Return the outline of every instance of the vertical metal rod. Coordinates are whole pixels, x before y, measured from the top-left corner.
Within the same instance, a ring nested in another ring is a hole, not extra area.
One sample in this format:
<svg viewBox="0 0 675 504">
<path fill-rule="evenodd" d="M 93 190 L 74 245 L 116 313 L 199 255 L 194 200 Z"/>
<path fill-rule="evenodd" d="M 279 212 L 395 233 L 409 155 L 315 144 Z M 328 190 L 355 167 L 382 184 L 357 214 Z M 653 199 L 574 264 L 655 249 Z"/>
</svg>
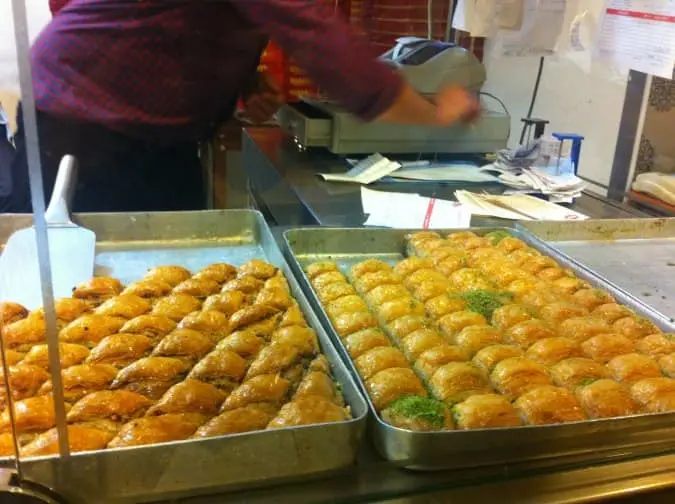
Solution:
<svg viewBox="0 0 675 504">
<path fill-rule="evenodd" d="M 560 140 L 558 152 L 558 157 L 556 167 L 556 175 L 560 175 L 560 169 L 561 159 L 563 148 L 563 140 Z"/>
<path fill-rule="evenodd" d="M 6 396 L 6 402 L 9 414 L 12 431 L 13 435 L 12 438 L 15 457 L 15 467 L 19 481 L 23 481 L 23 473 L 20 461 L 18 436 L 16 432 L 16 424 L 13 398 L 11 394 L 11 387 L 9 381 L 9 371 L 7 363 L 3 338 L 0 337 L 0 356 L 3 372 L 4 385 Z M 4 327 L 5 322 L 3 318 L 0 323 Z"/>
<path fill-rule="evenodd" d="M 49 364 L 53 388 L 53 398 L 60 457 L 65 458 L 69 457 L 69 449 L 62 381 L 57 329 L 48 241 L 47 225 L 45 219 L 45 204 L 39 145 L 37 119 L 30 58 L 30 42 L 25 4 L 23 0 L 12 0 L 13 17 L 15 34 L 24 124 L 24 130 L 27 155 L 30 187 L 37 247 L 48 348 Z"/>
<path fill-rule="evenodd" d="M 646 113 L 651 85 L 651 76 L 632 70 L 629 74 L 625 95 L 609 183 L 608 198 L 615 201 L 622 201 L 633 176 L 639 150 L 639 146 Z"/>
<path fill-rule="evenodd" d="M 452 29 L 452 19 L 453 21 L 455 7 L 454 0 L 448 0 L 448 13 L 446 23 L 446 27 L 444 41 L 449 42 L 451 41 Z"/>
<path fill-rule="evenodd" d="M 210 210 L 214 209 L 215 193 L 215 189 L 214 185 L 215 179 L 215 146 L 218 142 L 218 136 L 217 132 L 213 139 L 204 142 L 203 147 L 201 150 L 201 159 L 203 167 L 203 172 L 205 180 L 205 194 L 206 208 Z"/>
<path fill-rule="evenodd" d="M 434 34 L 433 31 L 433 0 L 427 0 L 427 39 L 432 39 Z"/>
</svg>

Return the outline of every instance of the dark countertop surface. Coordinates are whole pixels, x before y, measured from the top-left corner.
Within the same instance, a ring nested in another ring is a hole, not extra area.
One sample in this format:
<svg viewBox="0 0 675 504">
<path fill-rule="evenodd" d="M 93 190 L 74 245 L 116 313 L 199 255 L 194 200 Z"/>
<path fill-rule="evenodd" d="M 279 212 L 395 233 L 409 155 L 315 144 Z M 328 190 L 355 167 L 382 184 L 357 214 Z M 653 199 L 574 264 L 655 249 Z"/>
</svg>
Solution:
<svg viewBox="0 0 675 504">
<path fill-rule="evenodd" d="M 355 466 L 340 473 L 277 486 L 224 494 L 189 498 L 173 502 L 177 504 L 208 504 L 225 503 L 266 504 L 346 504 L 363 503 L 406 504 L 577 504 L 585 503 L 640 504 L 662 504 L 675 502 L 675 455 L 653 456 L 606 463 L 560 466 L 544 471 L 534 471 L 512 466 L 495 467 L 478 470 L 464 470 L 429 472 L 414 472 L 395 468 L 378 456 L 367 443 Z"/>
<path fill-rule="evenodd" d="M 317 177 L 316 173 L 340 173 L 346 171 L 346 162 L 324 150 L 303 153 L 278 129 L 254 129 L 245 130 L 243 137 L 244 166 L 248 176 L 251 190 L 257 205 L 266 215 L 279 225 L 317 225 L 347 227 L 362 225 L 365 220 L 361 203 L 360 185 L 345 183 L 328 183 Z M 424 183 L 373 183 L 368 188 L 385 191 L 415 192 L 425 196 L 433 196 L 443 199 L 454 199 L 453 194 L 457 189 L 472 189 L 500 193 L 504 186 L 496 184 L 487 185 Z M 586 192 L 570 207 L 593 218 L 620 218 L 643 217 L 649 216 L 634 206 L 611 201 L 603 197 Z M 496 219 L 474 218 L 473 225 L 505 223 Z"/>
<path fill-rule="evenodd" d="M 576 462 L 572 460 L 559 461 L 545 469 L 524 465 L 517 465 L 435 472 L 416 472 L 397 469 L 381 458 L 366 439 L 356 465 L 340 473 L 300 482 L 215 496 L 196 497 L 178 501 L 182 504 L 207 504 L 225 502 L 295 504 L 328 503 L 453 504 L 564 504 L 594 502 L 617 502 L 649 504 L 675 501 L 675 492 L 665 489 L 675 486 L 675 442 L 670 446 L 661 446 L 659 455 L 628 451 L 594 464 Z M 358 187 L 347 184 L 327 184 L 315 177 L 316 172 L 344 171 L 344 165 L 326 153 L 300 153 L 275 130 L 248 130 L 244 135 L 244 159 L 257 204 L 272 221 L 274 233 L 279 240 L 285 228 L 302 225 L 358 226 L 364 221 Z M 586 194 L 575 204 L 574 208 L 595 218 L 627 218 L 644 216 L 638 210 Z M 434 194 L 434 187 L 411 184 L 406 187 L 396 186 L 395 190 Z M 458 186 L 435 187 L 435 195 L 441 197 L 452 193 Z"/>
</svg>

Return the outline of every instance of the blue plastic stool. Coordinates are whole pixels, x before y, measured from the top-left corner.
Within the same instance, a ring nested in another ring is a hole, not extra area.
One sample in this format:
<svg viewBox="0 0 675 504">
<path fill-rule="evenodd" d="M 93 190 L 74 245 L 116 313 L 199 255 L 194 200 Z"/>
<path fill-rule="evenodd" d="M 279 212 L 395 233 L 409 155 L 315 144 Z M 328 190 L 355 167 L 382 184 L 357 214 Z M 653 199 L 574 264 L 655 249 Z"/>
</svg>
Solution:
<svg viewBox="0 0 675 504">
<path fill-rule="evenodd" d="M 557 139 L 561 142 L 560 147 L 560 154 L 562 151 L 563 143 L 568 140 L 572 142 L 572 146 L 570 154 L 570 159 L 572 163 L 573 167 L 573 173 L 576 175 L 578 171 L 581 148 L 582 142 L 585 138 L 581 135 L 568 133 L 553 133 L 552 136 Z M 559 160 L 560 160 L 560 155 L 558 156 Z"/>
</svg>

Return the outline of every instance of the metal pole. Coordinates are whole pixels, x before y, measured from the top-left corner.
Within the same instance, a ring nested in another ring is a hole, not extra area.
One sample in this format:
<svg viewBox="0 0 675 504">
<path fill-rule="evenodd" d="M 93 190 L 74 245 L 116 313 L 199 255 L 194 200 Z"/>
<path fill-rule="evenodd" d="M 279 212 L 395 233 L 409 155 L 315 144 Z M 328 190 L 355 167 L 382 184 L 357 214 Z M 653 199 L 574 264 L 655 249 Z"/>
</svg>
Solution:
<svg viewBox="0 0 675 504">
<path fill-rule="evenodd" d="M 23 481 L 23 473 L 20 461 L 19 450 L 18 436 L 16 432 L 16 424 L 13 398 L 11 394 L 11 386 L 9 380 L 10 374 L 6 358 L 3 338 L 0 338 L 0 352 L 1 362 L 3 370 L 4 386 L 7 399 L 6 402 L 9 414 L 12 431 L 13 435 L 12 438 L 15 455 L 15 468 L 19 481 Z M 0 321 L 4 325 L 4 320 Z"/>
<path fill-rule="evenodd" d="M 62 458 L 69 457 L 68 435 L 66 425 L 65 403 L 63 393 L 57 329 L 47 231 L 45 216 L 45 204 L 38 135 L 37 118 L 30 60 L 30 42 L 25 4 L 23 0 L 12 0 L 13 17 L 16 42 L 26 146 L 34 225 L 36 234 L 37 253 L 39 265 L 49 358 L 49 364 L 52 382 L 56 425 L 59 442 L 59 451 Z"/>
<path fill-rule="evenodd" d="M 455 1 L 453 0 L 448 0 L 448 13 L 446 23 L 445 38 L 445 42 L 450 42 L 452 37 L 452 23 L 456 6 Z"/>
</svg>

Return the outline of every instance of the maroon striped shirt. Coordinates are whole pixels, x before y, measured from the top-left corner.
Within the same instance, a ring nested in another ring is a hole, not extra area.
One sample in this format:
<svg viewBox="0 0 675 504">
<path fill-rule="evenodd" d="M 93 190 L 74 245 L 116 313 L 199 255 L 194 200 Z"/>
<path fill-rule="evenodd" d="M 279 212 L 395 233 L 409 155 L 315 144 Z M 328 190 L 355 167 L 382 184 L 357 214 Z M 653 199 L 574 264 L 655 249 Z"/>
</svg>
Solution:
<svg viewBox="0 0 675 504">
<path fill-rule="evenodd" d="M 39 36 L 32 49 L 33 78 L 38 109 L 56 116 L 96 123 L 127 134 L 157 141 L 197 140 L 219 121 L 231 114 L 240 95 L 252 81 L 267 35 L 277 41 L 307 72 L 327 94 L 353 113 L 367 120 L 378 116 L 393 103 L 401 87 L 402 80 L 383 64 L 374 61 L 376 53 L 365 37 L 358 34 L 336 13 L 331 0 L 71 0 L 55 16 Z"/>
</svg>

